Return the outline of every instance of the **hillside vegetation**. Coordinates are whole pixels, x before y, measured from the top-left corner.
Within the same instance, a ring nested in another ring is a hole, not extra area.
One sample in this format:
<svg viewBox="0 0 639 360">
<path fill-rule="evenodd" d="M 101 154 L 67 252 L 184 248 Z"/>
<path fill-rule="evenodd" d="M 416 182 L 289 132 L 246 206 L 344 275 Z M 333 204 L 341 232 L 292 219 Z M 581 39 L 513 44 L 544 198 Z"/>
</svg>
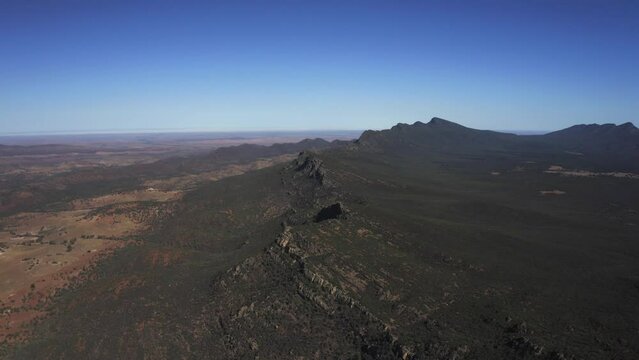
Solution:
<svg viewBox="0 0 639 360">
<path fill-rule="evenodd" d="M 545 135 L 523 136 L 471 129 L 436 117 L 428 123 L 399 124 L 385 131 L 367 131 L 356 141 L 330 144 L 317 140 L 290 146 L 259 148 L 250 145 L 218 150 L 208 155 L 121 169 L 114 175 L 99 175 L 105 189 L 130 181 L 128 170 L 170 177 L 182 171 L 206 171 L 219 164 L 299 152 L 293 160 L 220 180 L 202 182 L 173 202 L 169 215 L 157 218 L 137 239 L 87 270 L 82 280 L 57 294 L 46 310 L 49 315 L 33 324 L 28 340 L 6 345 L 3 352 L 11 359 L 136 358 L 445 359 L 630 359 L 639 358 L 639 205 L 639 132 L 632 124 L 578 126 Z"/>
</svg>

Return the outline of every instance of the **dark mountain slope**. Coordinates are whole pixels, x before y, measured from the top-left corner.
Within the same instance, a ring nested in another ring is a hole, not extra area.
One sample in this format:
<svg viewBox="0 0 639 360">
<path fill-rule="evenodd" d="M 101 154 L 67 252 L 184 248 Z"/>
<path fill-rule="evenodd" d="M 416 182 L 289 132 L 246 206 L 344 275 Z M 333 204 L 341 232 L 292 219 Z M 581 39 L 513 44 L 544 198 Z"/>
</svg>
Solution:
<svg viewBox="0 0 639 360">
<path fill-rule="evenodd" d="M 557 141 L 561 141 L 567 144 L 597 148 L 610 151 L 627 149 L 636 151 L 639 150 L 639 129 L 629 122 L 621 125 L 609 124 L 597 125 L 599 124 L 581 125 L 577 125 L 561 130 L 549 133 L 543 136 L 543 137 Z"/>
<path fill-rule="evenodd" d="M 593 158 L 598 164 L 612 168 L 616 167 L 633 171 L 639 170 L 639 130 L 632 123 L 626 123 L 621 125 L 607 124 L 599 125 L 595 124 L 587 125 L 578 125 L 541 136 L 538 140 L 561 147 L 563 150 Z"/>
<path fill-rule="evenodd" d="M 303 242 L 307 248 L 322 247 L 321 255 L 306 260 L 325 272 L 324 278 L 330 279 L 392 328 L 399 342 L 413 349 L 416 358 L 466 358 L 470 359 L 561 358 L 559 354 L 589 359 L 607 359 L 616 354 L 619 358 L 632 359 L 638 355 L 636 332 L 639 328 L 637 308 L 636 274 L 639 270 L 634 260 L 639 254 L 635 228 L 639 221 L 639 181 L 610 178 L 572 178 L 544 173 L 539 156 L 532 165 L 529 157 L 461 159 L 410 157 L 359 150 L 345 155 L 341 150 L 320 155 L 329 178 L 347 194 L 342 201 L 351 211 L 349 218 L 320 225 L 322 230 L 304 229 Z M 540 190 L 558 189 L 562 195 L 541 195 Z M 546 158 L 548 164 L 570 158 Z M 490 168 L 499 168 L 499 175 L 491 175 Z"/>
<path fill-rule="evenodd" d="M 449 121 L 434 117 L 429 123 L 417 122 L 411 125 L 405 124 L 398 124 L 387 130 L 377 131 L 365 131 L 357 141 L 358 145 L 370 148 L 377 147 L 386 151 L 394 151 L 398 152 L 405 151 L 433 151 L 458 153 L 478 151 L 500 150 L 517 140 L 516 135 L 502 133 L 491 131 L 471 129 Z"/>
<path fill-rule="evenodd" d="M 559 131 L 543 135 L 516 135 L 491 131 L 471 129 L 443 119 L 434 118 L 428 123 L 417 122 L 411 125 L 399 124 L 387 130 L 377 131 L 366 131 L 356 142 L 359 147 L 373 151 L 392 153 L 410 158 L 419 155 L 431 158 L 453 155 L 452 159 L 461 157 L 478 159 L 487 156 L 503 159 L 522 155 L 546 160 L 555 157 L 563 157 L 567 154 L 571 155 L 575 167 L 591 170 L 596 167 L 603 171 L 639 171 L 639 130 L 630 123 L 617 126 L 612 124 L 598 125 L 578 125 Z"/>
<path fill-rule="evenodd" d="M 386 150 L 404 146 L 419 149 L 429 149 L 442 152 L 449 151 L 459 152 L 513 149 L 518 146 L 524 149 L 535 149 L 530 144 L 535 144 L 538 148 L 544 145 L 546 151 L 552 151 L 558 148 L 587 151 L 591 153 L 607 153 L 618 154 L 639 152 L 639 130 L 631 123 L 626 123 L 621 125 L 605 124 L 576 125 L 572 127 L 542 135 L 517 135 L 485 130 L 479 130 L 468 128 L 453 122 L 438 118 L 433 118 L 429 123 L 417 122 L 411 125 L 400 123 L 387 130 L 377 131 L 367 130 L 356 142 L 362 146 L 371 147 L 379 146 Z"/>
</svg>

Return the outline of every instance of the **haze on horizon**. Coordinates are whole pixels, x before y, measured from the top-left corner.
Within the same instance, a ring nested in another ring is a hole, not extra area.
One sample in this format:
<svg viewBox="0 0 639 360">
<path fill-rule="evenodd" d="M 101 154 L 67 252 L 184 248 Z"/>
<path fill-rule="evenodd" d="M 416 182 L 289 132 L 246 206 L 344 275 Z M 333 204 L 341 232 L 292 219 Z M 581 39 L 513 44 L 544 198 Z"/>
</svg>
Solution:
<svg viewBox="0 0 639 360">
<path fill-rule="evenodd" d="M 412 122 L 440 116 L 470 127 L 501 130 L 554 130 L 578 123 L 637 122 L 639 100 L 639 4 L 632 1 L 468 1 L 395 2 L 391 1 L 259 1 L 252 2 L 162 1 L 29 1 L 7 0 L 0 4 L 0 134 L 39 132 L 75 132 L 134 131 L 138 129 L 204 129 L 214 131 L 297 130 L 386 128 L 398 122 Z"/>
</svg>

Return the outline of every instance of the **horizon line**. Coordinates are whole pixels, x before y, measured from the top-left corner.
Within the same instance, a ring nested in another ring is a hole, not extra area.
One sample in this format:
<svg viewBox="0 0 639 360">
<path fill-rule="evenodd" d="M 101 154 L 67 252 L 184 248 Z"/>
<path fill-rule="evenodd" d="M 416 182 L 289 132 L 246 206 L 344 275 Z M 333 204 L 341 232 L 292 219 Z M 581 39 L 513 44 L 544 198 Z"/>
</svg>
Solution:
<svg viewBox="0 0 639 360">
<path fill-rule="evenodd" d="M 0 138 L 7 137 L 36 136 L 71 136 L 94 135 L 140 135 L 153 134 L 157 135 L 168 134 L 249 134 L 272 133 L 290 134 L 311 133 L 324 133 L 359 132 L 363 132 L 368 130 L 379 131 L 388 129 L 390 128 L 346 129 L 279 129 L 231 130 L 217 130 L 205 128 L 137 128 L 135 129 L 116 129 L 94 130 L 72 130 L 50 131 L 36 131 L 14 132 L 0 133 Z M 480 130 L 487 130 L 506 133 L 512 133 L 520 135 L 531 134 L 543 134 L 557 130 L 539 129 L 477 129 Z"/>
<path fill-rule="evenodd" d="M 204 134 L 208 133 L 223 134 L 245 134 L 268 133 L 288 133 L 292 134 L 299 133 L 313 133 L 328 132 L 332 133 L 347 132 L 355 132 L 364 131 L 367 129 L 275 129 L 265 130 L 267 129 L 245 130 L 218 130 L 202 128 L 139 128 L 137 129 L 117 129 L 95 130 L 72 130 L 50 131 L 36 131 L 14 132 L 0 133 L 0 137 L 29 136 L 57 136 L 102 135 L 133 135 L 156 134 Z"/>
</svg>

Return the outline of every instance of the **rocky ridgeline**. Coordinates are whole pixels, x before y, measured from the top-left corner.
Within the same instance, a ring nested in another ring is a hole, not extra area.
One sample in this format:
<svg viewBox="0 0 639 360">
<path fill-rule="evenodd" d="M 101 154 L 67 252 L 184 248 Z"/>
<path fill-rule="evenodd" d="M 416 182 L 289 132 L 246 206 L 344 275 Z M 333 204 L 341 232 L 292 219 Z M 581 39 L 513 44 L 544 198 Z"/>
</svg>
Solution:
<svg viewBox="0 0 639 360">
<path fill-rule="evenodd" d="M 295 238 L 292 227 L 284 224 L 282 232 L 278 236 L 275 243 L 281 248 L 271 247 L 268 253 L 281 255 L 288 254 L 292 259 L 294 264 L 299 265 L 299 270 L 303 277 L 303 281 L 299 281 L 297 287 L 298 294 L 329 313 L 335 310 L 329 303 L 341 304 L 357 310 L 367 319 L 368 323 L 373 325 L 381 335 L 381 339 L 396 358 L 404 360 L 414 358 L 414 353 L 411 347 L 401 344 L 397 336 L 391 332 L 391 328 L 345 291 L 335 285 L 318 272 L 311 269 L 305 262 L 307 255 L 302 248 L 296 245 Z M 346 211 L 341 203 L 337 203 L 322 209 L 332 208 L 331 212 L 335 213 L 335 209 L 339 209 L 339 215 L 344 215 Z M 340 218 L 336 216 L 331 218 Z"/>
</svg>

